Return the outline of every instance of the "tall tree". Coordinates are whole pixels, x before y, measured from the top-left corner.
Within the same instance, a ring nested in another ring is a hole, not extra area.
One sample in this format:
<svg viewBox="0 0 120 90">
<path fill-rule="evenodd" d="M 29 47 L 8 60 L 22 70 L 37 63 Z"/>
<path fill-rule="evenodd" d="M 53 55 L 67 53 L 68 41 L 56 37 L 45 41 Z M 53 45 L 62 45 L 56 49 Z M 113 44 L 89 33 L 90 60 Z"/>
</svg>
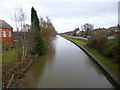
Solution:
<svg viewBox="0 0 120 90">
<path fill-rule="evenodd" d="M 32 7 L 31 12 L 31 20 L 32 28 L 34 29 L 35 35 L 35 43 L 36 41 L 35 45 L 36 43 L 35 47 L 35 51 L 39 54 L 44 54 L 47 50 L 47 44 L 41 33 L 40 25 L 39 24 L 39 20 L 35 9 Z"/>
<path fill-rule="evenodd" d="M 11 17 L 12 21 L 14 21 L 16 26 L 16 30 L 17 30 L 16 35 L 17 43 L 16 41 L 17 44 L 16 46 L 17 50 L 17 58 L 18 62 L 19 60 L 23 60 L 21 61 L 23 62 L 27 55 L 27 40 L 25 32 L 26 34 L 26 28 L 24 27 L 25 25 L 26 15 L 23 8 L 19 6 L 16 7 L 14 7 L 14 13 L 15 14 L 11 15 L 15 17 Z"/>
<path fill-rule="evenodd" d="M 57 33 L 49 17 L 48 18 L 47 16 L 45 21 L 42 17 L 40 20 L 40 22 L 41 32 L 44 38 L 48 41 L 49 41 L 54 37 L 55 37 Z"/>
<path fill-rule="evenodd" d="M 94 26 L 91 24 L 87 23 L 82 26 L 84 27 L 82 27 L 85 32 L 85 35 L 87 38 L 88 34 L 89 31 L 94 29 Z"/>
</svg>

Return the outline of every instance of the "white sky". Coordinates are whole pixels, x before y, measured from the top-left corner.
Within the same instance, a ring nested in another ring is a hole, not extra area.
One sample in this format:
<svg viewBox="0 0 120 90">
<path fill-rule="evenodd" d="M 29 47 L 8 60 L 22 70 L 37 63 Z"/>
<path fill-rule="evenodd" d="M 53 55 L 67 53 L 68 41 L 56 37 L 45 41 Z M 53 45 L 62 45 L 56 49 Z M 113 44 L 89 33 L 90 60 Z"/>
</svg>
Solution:
<svg viewBox="0 0 120 90">
<path fill-rule="evenodd" d="M 37 11 L 38 16 L 40 17 L 40 16 L 44 18 L 47 16 L 51 19 L 53 24 L 55 27 L 55 28 L 59 33 L 73 30 L 78 27 L 82 27 L 80 26 L 86 23 L 90 23 L 93 24 L 95 28 L 102 27 L 108 28 L 108 27 L 117 25 L 118 23 L 118 1 L 120 0 L 0 0 L 0 19 L 4 20 L 10 24 L 14 29 L 15 31 L 15 26 L 13 20 L 12 22 L 11 18 L 13 14 L 14 7 L 17 6 L 17 5 L 22 7 L 26 13 L 27 17 L 26 22 L 30 24 L 31 7 L 33 6 Z"/>
</svg>

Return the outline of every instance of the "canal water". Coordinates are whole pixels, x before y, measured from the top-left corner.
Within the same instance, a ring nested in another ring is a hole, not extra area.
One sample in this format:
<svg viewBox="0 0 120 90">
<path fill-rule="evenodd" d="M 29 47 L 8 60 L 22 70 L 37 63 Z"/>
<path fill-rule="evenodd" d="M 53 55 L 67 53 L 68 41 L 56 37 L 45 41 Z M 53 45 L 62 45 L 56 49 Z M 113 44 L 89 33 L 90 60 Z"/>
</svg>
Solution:
<svg viewBox="0 0 120 90">
<path fill-rule="evenodd" d="M 25 75 L 23 85 L 22 87 L 25 88 L 110 88 L 114 87 L 112 85 L 106 77 L 103 71 L 98 67 L 94 61 L 90 58 L 79 48 L 75 45 L 69 41 L 59 36 L 56 36 L 52 41 L 50 44 L 49 50 L 47 54 L 45 55 L 39 56 Z"/>
</svg>

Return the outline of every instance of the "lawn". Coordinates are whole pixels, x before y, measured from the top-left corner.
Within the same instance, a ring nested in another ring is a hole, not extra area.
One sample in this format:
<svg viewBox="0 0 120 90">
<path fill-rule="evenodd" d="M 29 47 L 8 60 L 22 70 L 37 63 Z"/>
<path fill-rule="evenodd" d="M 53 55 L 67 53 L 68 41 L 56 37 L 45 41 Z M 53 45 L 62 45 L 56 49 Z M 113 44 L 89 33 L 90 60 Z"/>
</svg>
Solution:
<svg viewBox="0 0 120 90">
<path fill-rule="evenodd" d="M 10 63 L 15 61 L 17 56 L 16 55 L 16 49 L 14 48 L 6 51 L 3 51 L 2 56 L 2 66 L 3 66 Z"/>
<path fill-rule="evenodd" d="M 116 73 L 116 77 L 117 75 L 120 79 L 120 73 L 118 69 L 118 68 L 120 64 L 118 63 L 113 62 L 112 58 L 107 57 L 102 55 L 96 50 L 91 48 L 86 45 L 87 44 L 87 40 L 85 39 L 73 38 L 75 37 L 62 36 L 63 37 L 68 39 L 78 44 L 87 50 L 100 61 L 105 65 L 107 66 L 105 67 L 108 67 L 115 75 Z"/>
</svg>

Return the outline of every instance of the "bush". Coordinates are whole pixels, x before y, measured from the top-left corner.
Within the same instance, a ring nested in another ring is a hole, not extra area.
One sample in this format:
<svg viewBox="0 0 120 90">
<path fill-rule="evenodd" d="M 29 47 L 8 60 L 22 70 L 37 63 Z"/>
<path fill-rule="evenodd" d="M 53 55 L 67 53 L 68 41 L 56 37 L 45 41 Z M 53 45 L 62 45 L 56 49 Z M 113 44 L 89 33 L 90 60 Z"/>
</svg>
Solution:
<svg viewBox="0 0 120 90">
<path fill-rule="evenodd" d="M 96 37 L 89 39 L 87 44 L 88 46 L 98 50 L 98 51 L 102 53 L 103 52 L 104 44 L 106 43 L 107 39 L 106 37 Z"/>
<path fill-rule="evenodd" d="M 97 42 L 97 38 L 92 38 L 88 40 L 87 45 L 90 47 L 94 48 Z"/>
<path fill-rule="evenodd" d="M 103 53 L 103 49 L 105 44 L 107 40 L 107 38 L 105 37 L 102 37 L 98 38 L 96 45 L 95 45 L 97 50 L 102 53 Z"/>
<path fill-rule="evenodd" d="M 120 49 L 119 44 L 117 36 L 116 38 L 110 39 L 108 39 L 108 40 L 104 46 L 104 55 L 111 57 L 113 57 L 115 61 L 119 61 L 120 63 Z"/>
<path fill-rule="evenodd" d="M 113 57 L 113 49 L 115 45 L 116 39 L 117 38 L 112 38 L 114 39 L 108 39 L 104 46 L 103 53 L 104 55 L 108 56 Z"/>
<path fill-rule="evenodd" d="M 95 49 L 102 54 L 106 56 L 114 58 L 115 61 L 119 61 L 120 63 L 120 49 L 119 45 L 120 41 L 119 42 L 120 39 L 116 37 L 117 38 L 108 39 L 105 37 L 94 37 L 90 39 L 89 39 L 87 43 L 88 46 Z"/>
</svg>

